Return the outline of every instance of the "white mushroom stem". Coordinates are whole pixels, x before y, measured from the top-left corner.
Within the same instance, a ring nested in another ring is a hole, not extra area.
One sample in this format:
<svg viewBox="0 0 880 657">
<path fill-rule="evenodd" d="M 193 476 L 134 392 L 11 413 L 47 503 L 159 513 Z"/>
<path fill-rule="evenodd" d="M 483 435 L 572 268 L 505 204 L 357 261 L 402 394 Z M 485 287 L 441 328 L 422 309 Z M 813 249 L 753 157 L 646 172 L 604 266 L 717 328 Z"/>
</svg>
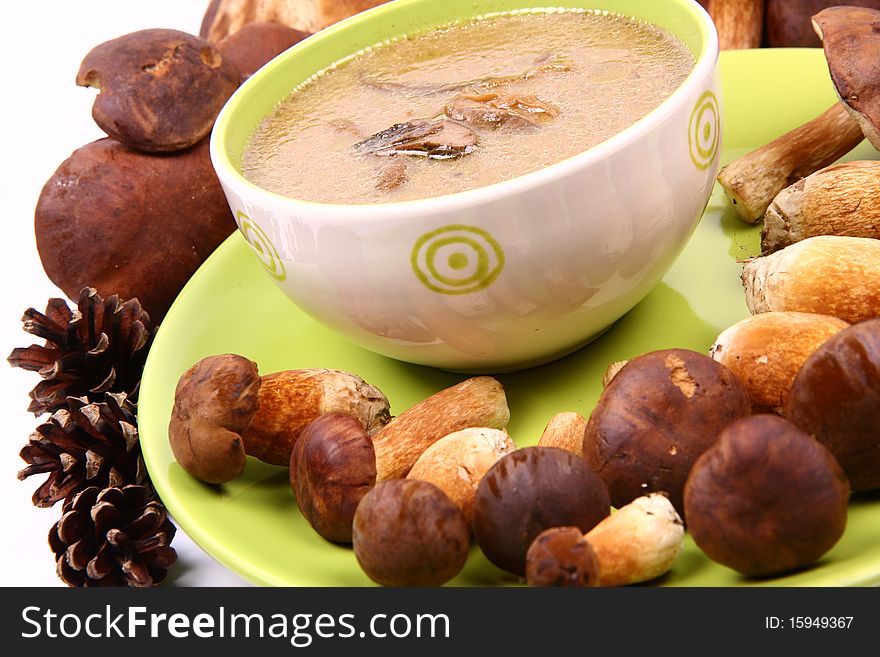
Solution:
<svg viewBox="0 0 880 657">
<path fill-rule="evenodd" d="M 830 164 L 856 147 L 864 137 L 858 122 L 851 116 L 844 104 L 837 103 L 825 112 L 809 122 L 781 136 L 762 147 L 733 161 L 723 168 L 718 176 L 718 180 L 741 219 L 749 223 L 758 223 L 776 195 L 786 187 Z"/>
<path fill-rule="evenodd" d="M 733 49 L 756 48 L 760 47 L 762 37 L 764 18 L 765 0 L 708 0 L 707 9 L 715 24 L 719 39 L 719 47 L 723 50 Z"/>
</svg>

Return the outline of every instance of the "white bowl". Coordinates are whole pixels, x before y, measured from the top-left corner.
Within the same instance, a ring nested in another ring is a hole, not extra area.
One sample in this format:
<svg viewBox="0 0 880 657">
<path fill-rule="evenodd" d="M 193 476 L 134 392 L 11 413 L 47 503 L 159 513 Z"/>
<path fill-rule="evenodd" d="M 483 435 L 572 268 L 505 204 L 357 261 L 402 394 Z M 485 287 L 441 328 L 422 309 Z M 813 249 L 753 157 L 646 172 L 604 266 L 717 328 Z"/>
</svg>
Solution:
<svg viewBox="0 0 880 657">
<path fill-rule="evenodd" d="M 294 46 L 256 73 L 234 94 L 217 119 L 211 142 L 212 160 L 240 229 L 264 267 L 289 298 L 317 320 L 370 350 L 409 362 L 464 371 L 508 371 L 551 361 L 589 342 L 639 302 L 656 285 L 686 245 L 709 199 L 719 162 L 721 133 L 716 66 L 719 46 L 709 15 L 692 0 L 561 0 L 549 3 L 519 0 L 397 0 L 337 24 Z M 298 83 L 353 52 L 395 36 L 490 12 L 540 6 L 588 7 L 612 10 L 652 22 L 682 39 L 694 53 L 697 65 L 677 90 L 657 108 L 630 127 L 587 151 L 536 172 L 475 190 L 421 200 L 375 205 L 317 204 L 277 195 L 253 185 L 241 175 L 239 165 L 244 145 L 258 123 Z"/>
</svg>

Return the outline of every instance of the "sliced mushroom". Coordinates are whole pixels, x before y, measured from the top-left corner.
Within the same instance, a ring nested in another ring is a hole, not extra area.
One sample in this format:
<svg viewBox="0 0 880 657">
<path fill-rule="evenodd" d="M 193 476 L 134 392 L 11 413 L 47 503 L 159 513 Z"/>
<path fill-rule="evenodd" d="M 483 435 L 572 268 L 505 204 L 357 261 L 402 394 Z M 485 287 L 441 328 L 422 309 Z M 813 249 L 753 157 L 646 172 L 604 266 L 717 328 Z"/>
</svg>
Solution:
<svg viewBox="0 0 880 657">
<path fill-rule="evenodd" d="M 354 150 L 359 153 L 384 156 L 399 155 L 408 155 L 440 159 L 456 158 L 473 152 L 477 144 L 477 135 L 468 127 L 456 122 L 447 120 L 432 121 L 424 120 L 418 120 L 396 124 L 354 145 Z"/>
<path fill-rule="evenodd" d="M 556 117 L 560 111 L 558 107 L 533 95 L 501 94 L 494 92 L 473 93 L 461 93 L 445 104 L 444 113 L 450 119 L 477 127 L 495 129 L 502 127 L 509 127 L 517 129 L 537 127 L 540 120 Z"/>
<path fill-rule="evenodd" d="M 841 101 L 813 120 L 783 135 L 766 145 L 731 162 L 719 173 L 718 180 L 731 200 L 740 218 L 749 223 L 759 222 L 775 196 L 790 184 L 830 164 L 853 149 L 866 136 L 875 147 L 880 147 L 880 101 L 877 97 L 877 86 L 880 81 L 874 63 L 880 55 L 880 11 L 865 8 L 848 6 L 827 8 L 812 18 L 814 28 L 821 37 L 832 78 Z"/>
</svg>

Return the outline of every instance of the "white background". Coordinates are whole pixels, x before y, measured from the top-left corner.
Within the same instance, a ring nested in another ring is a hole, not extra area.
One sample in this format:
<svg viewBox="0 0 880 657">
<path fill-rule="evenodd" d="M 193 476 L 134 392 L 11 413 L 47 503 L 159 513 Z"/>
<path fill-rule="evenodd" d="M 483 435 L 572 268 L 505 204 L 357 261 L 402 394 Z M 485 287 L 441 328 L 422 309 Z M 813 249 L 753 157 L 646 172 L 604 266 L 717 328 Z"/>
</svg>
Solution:
<svg viewBox="0 0 880 657">
<path fill-rule="evenodd" d="M 75 86 L 75 77 L 81 60 L 95 45 L 135 30 L 151 28 L 173 28 L 197 34 L 208 0 L 148 0 L 142 3 L 117 0 L 53 0 L 49 2 L 18 1 L 4 4 L 4 33 L 0 43 L 5 77 L 0 105 L 0 126 L 3 131 L 0 179 L 2 195 L 2 292 L 0 296 L 0 354 L 4 359 L 13 348 L 37 342 L 21 329 L 20 315 L 31 305 L 42 311 L 49 296 L 64 296 L 45 276 L 34 244 L 33 211 L 43 184 L 73 150 L 104 135 L 91 119 L 91 107 L 95 91 Z M 39 380 L 37 374 L 12 368 L 0 360 L 0 492 L 3 534 L 0 538 L 0 583 L 5 586 L 60 586 L 46 537 L 49 529 L 60 515 L 60 503 L 54 509 L 36 509 L 29 498 L 44 477 L 40 475 L 19 483 L 15 474 L 24 464 L 17 454 L 38 422 L 27 410 L 28 392 Z M 180 557 L 168 584 L 185 586 L 244 585 L 245 581 L 216 563 L 179 531 L 174 543 Z"/>
</svg>

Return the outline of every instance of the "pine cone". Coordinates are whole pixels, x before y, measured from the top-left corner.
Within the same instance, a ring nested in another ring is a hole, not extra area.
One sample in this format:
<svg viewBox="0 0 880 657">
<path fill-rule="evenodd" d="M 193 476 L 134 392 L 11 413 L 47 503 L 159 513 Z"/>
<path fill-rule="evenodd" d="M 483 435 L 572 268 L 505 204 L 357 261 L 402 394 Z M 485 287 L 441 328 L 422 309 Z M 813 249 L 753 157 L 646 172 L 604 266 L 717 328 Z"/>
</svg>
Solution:
<svg viewBox="0 0 880 657">
<path fill-rule="evenodd" d="M 34 474 L 49 473 L 49 477 L 35 492 L 32 498 L 35 507 L 50 507 L 62 500 L 67 501 L 87 487 L 96 486 L 101 489 L 106 487 L 148 483 L 147 472 L 142 459 L 135 416 L 137 407 L 123 394 L 105 393 L 103 403 L 90 403 L 84 398 L 68 397 L 68 409 L 57 411 L 30 436 L 28 444 L 21 450 L 20 456 L 29 465 L 17 474 L 20 481 Z"/>
<path fill-rule="evenodd" d="M 45 315 L 30 307 L 22 318 L 25 331 L 46 340 L 46 344 L 14 349 L 7 359 L 12 366 L 38 372 L 43 379 L 30 393 L 32 400 L 28 409 L 36 415 L 65 408 L 67 396 L 83 397 L 90 401 L 101 401 L 105 392 L 123 392 L 135 398 L 152 336 L 151 321 L 136 299 L 121 302 L 116 294 L 104 300 L 93 288 L 84 288 L 80 294 L 77 310 L 72 311 L 63 299 L 55 298 L 49 300 Z"/>
<path fill-rule="evenodd" d="M 145 486 L 130 485 L 123 487 L 111 487 L 101 490 L 94 486 L 86 488 L 65 502 L 63 516 L 52 528 L 49 534 L 49 543 L 56 557 L 58 576 L 70 587 L 113 586 L 149 587 L 165 580 L 168 568 L 178 560 L 176 552 L 170 545 L 177 529 L 168 518 L 166 509 Z"/>
</svg>

